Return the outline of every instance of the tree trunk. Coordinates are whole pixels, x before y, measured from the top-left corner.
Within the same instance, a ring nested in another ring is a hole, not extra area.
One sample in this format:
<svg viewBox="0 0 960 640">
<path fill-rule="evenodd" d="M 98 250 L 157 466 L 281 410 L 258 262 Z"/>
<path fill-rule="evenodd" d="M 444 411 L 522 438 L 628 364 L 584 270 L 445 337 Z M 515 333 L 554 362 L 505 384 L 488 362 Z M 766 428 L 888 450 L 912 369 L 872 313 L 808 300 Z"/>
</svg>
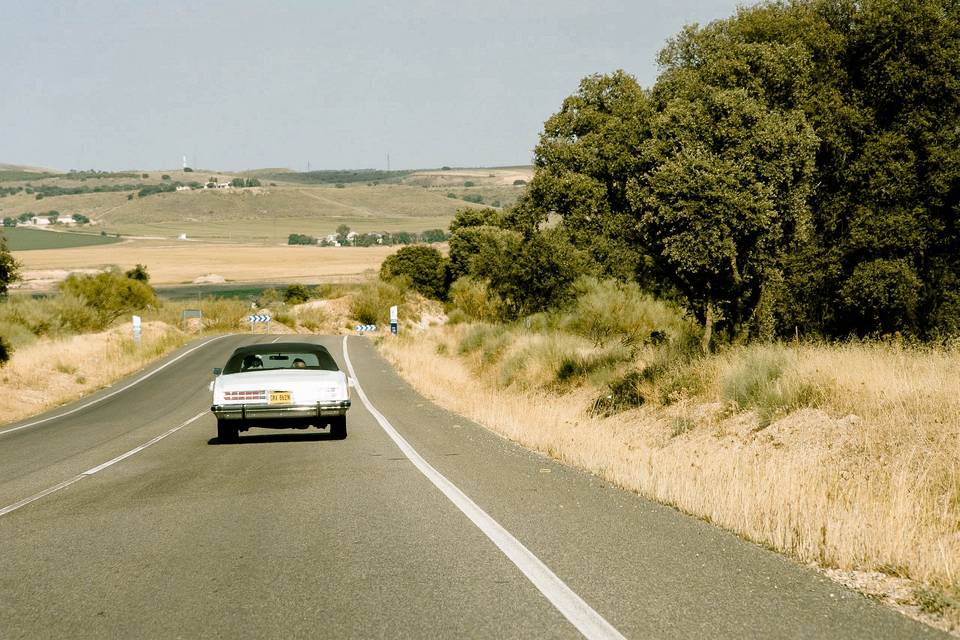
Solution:
<svg viewBox="0 0 960 640">
<path fill-rule="evenodd" d="M 714 313 L 714 304 L 708 302 L 706 306 L 704 325 L 704 331 L 701 343 L 701 348 L 704 355 L 708 355 L 710 352 L 710 347 L 713 325 L 715 320 Z"/>
</svg>

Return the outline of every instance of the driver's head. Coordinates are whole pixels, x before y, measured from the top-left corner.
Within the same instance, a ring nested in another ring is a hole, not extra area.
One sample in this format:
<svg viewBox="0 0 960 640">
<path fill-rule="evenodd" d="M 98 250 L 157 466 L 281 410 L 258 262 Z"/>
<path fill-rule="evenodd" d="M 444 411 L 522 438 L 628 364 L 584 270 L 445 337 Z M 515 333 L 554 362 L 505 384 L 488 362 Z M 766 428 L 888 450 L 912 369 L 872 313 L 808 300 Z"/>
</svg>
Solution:
<svg viewBox="0 0 960 640">
<path fill-rule="evenodd" d="M 306 364 L 305 361 L 300 358 L 295 358 L 292 363 L 292 367 L 295 368 L 306 368 Z"/>
<path fill-rule="evenodd" d="M 259 356 L 252 354 L 245 357 L 242 364 L 242 369 L 258 368 L 262 367 L 262 361 Z"/>
</svg>

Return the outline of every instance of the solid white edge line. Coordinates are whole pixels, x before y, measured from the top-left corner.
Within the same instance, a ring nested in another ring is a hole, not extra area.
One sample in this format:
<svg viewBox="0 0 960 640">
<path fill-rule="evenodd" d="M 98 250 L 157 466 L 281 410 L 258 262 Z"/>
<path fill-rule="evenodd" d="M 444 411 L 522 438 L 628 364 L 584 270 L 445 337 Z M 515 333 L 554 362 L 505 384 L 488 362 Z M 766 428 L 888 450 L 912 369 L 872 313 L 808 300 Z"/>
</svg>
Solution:
<svg viewBox="0 0 960 640">
<path fill-rule="evenodd" d="M 185 427 L 207 414 L 206 409 L 181 424 L 157 436 L 145 443 L 104 463 L 85 471 L 70 479 L 48 488 L 38 493 L 0 509 L 0 517 L 53 493 L 69 486 L 139 452 Z"/>
<path fill-rule="evenodd" d="M 355 383 L 354 388 L 364 405 L 407 458 L 504 553 L 567 620 L 585 637 L 591 639 L 626 639 L 623 635 L 591 607 L 518 540 L 444 476 L 427 462 L 397 431 L 382 413 L 378 411 L 368 399 L 360 384 L 348 353 L 347 336 L 343 336 L 343 349 L 344 361 Z"/>
<path fill-rule="evenodd" d="M 5 430 L 0 430 L 0 436 L 67 416 L 114 396 L 149 378 L 172 364 L 180 359 L 201 348 L 215 341 L 234 334 L 226 334 L 214 337 L 190 349 L 123 387 L 89 402 L 88 402 L 69 411 Z"/>
</svg>

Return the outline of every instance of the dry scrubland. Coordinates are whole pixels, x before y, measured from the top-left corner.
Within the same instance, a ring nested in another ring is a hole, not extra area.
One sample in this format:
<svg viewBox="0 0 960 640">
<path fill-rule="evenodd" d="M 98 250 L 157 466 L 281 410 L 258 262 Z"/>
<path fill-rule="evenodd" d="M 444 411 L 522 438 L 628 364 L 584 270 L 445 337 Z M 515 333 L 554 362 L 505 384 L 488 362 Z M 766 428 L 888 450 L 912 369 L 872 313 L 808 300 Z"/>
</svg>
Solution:
<svg viewBox="0 0 960 640">
<path fill-rule="evenodd" d="M 355 281 L 371 270 L 378 270 L 383 259 L 397 249 L 385 247 L 245 246 L 175 241 L 130 241 L 119 244 L 56 250 L 37 250 L 14 252 L 14 256 L 23 266 L 24 281 L 18 286 L 27 289 L 46 289 L 73 271 L 92 271 L 115 265 L 125 270 L 139 264 L 147 265 L 153 285 L 190 283 L 199 278 L 213 274 L 234 282 L 308 282 Z"/>
<path fill-rule="evenodd" d="M 731 348 L 723 353 L 634 379 L 632 389 L 617 388 L 621 394 L 638 393 L 648 398 L 641 406 L 609 415 L 611 370 L 602 363 L 621 360 L 592 341 L 560 332 L 479 325 L 442 326 L 420 335 L 382 342 L 383 351 L 417 389 L 436 401 L 524 445 L 594 473 L 618 485 L 703 518 L 798 559 L 831 569 L 834 577 L 918 615 L 934 614 L 946 626 L 960 622 L 960 349 L 920 349 L 880 344 L 818 345 L 764 345 Z M 628 364 L 649 372 L 664 361 L 663 349 L 647 345 Z"/>
</svg>

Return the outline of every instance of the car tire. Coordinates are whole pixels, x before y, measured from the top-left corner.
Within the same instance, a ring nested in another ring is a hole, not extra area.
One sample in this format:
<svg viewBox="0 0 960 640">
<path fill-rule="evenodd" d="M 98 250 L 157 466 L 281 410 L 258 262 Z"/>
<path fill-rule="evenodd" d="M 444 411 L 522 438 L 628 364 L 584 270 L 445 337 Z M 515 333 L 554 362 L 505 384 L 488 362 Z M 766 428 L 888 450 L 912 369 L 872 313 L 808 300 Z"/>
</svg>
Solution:
<svg viewBox="0 0 960 640">
<path fill-rule="evenodd" d="M 333 439 L 341 440 L 347 438 L 347 431 L 346 416 L 336 416 L 331 418 L 330 427 L 330 434 Z"/>
<path fill-rule="evenodd" d="M 222 420 L 218 419 L 217 426 L 218 441 L 222 443 L 236 443 L 239 439 L 239 431 L 237 425 L 227 420 Z"/>
</svg>

